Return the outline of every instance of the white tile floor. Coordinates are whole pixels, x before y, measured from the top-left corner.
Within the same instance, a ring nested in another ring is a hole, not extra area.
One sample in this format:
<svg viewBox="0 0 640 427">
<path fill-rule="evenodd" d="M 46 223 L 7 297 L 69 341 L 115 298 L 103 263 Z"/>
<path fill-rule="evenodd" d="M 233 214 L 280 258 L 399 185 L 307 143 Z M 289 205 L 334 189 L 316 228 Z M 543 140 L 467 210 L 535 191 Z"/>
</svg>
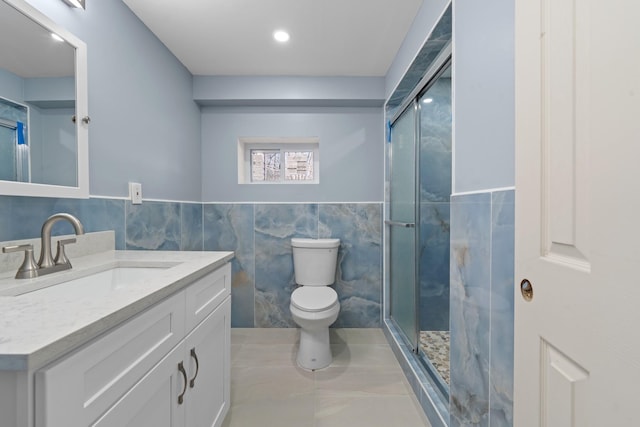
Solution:
<svg viewBox="0 0 640 427">
<path fill-rule="evenodd" d="M 334 361 L 330 367 L 314 372 L 307 372 L 297 367 L 295 360 L 298 329 L 245 329 L 233 328 L 231 335 L 231 407 L 223 427 L 359 427 L 430 427 L 383 334 L 380 329 L 332 329 L 331 339 Z"/>
</svg>

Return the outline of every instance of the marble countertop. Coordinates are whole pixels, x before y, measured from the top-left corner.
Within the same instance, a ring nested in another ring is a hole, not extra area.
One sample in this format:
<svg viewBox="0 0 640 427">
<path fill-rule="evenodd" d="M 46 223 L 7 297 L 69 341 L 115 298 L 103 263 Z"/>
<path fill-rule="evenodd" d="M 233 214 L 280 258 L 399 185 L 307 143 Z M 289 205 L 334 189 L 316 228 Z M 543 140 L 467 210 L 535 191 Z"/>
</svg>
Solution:
<svg viewBox="0 0 640 427">
<path fill-rule="evenodd" d="M 111 250 L 72 259 L 73 269 L 33 279 L 16 280 L 7 274 L 0 274 L 0 370 L 22 371 L 27 370 L 32 371 L 41 367 L 183 288 L 192 282 L 223 265 L 234 257 L 232 252 L 119 251 Z M 80 277 L 117 266 L 140 266 L 168 266 L 155 272 L 148 278 L 134 281 L 128 285 L 99 296 L 69 292 L 32 292 L 14 296 L 16 289 L 30 290 Z"/>
</svg>

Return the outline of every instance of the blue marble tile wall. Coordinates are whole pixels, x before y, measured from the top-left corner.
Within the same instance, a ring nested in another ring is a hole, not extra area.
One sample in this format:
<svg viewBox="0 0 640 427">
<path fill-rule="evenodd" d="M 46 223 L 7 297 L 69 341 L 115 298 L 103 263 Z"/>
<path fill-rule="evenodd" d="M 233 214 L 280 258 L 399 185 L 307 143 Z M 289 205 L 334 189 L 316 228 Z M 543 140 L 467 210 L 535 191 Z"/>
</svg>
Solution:
<svg viewBox="0 0 640 427">
<path fill-rule="evenodd" d="M 512 426 L 513 388 L 513 345 L 514 217 L 514 190 L 452 196 L 451 205 L 451 370 L 450 399 L 451 427 L 466 426 Z"/>
<path fill-rule="evenodd" d="M 341 238 L 335 286 L 341 305 L 340 315 L 333 327 L 381 327 L 382 263 L 382 203 L 341 203 L 337 204 L 204 204 L 204 250 L 230 250 L 236 248 L 237 254 L 232 266 L 234 274 L 232 305 L 232 327 L 296 327 L 289 313 L 289 297 L 295 286 L 290 239 L 294 237 L 323 238 Z"/>
<path fill-rule="evenodd" d="M 296 204 L 212 204 L 146 201 L 140 205 L 133 205 L 127 200 L 99 198 L 81 199 L 36 198 L 8 196 L 0 196 L 0 241 L 39 237 L 42 224 L 47 217 L 58 212 L 67 212 L 79 217 L 87 232 L 115 230 L 116 250 L 232 250 L 237 253 L 233 262 L 232 305 L 232 327 L 295 327 L 289 312 L 289 297 L 295 286 L 290 239 L 294 237 L 341 238 L 335 288 L 339 296 L 341 311 L 334 327 L 381 327 L 382 271 L 382 203 Z M 70 224 L 57 223 L 53 230 L 54 235 L 73 234 Z"/>
<path fill-rule="evenodd" d="M 452 165 L 452 139 L 451 78 L 440 77 L 424 95 L 422 99 L 431 98 L 429 103 L 420 102 L 420 145 L 419 149 L 420 173 L 420 247 L 419 274 L 420 297 L 419 322 L 421 331 L 449 331 L 449 308 L 450 204 Z"/>
<path fill-rule="evenodd" d="M 78 217 L 83 224 L 86 232 L 114 230 L 116 249 L 123 250 L 202 250 L 202 203 L 158 202 L 146 201 L 140 205 L 133 205 L 128 201 L 120 199 L 93 198 L 89 199 L 68 199 L 32 197 L 0 196 L 0 241 L 39 237 L 42 224 L 47 217 L 58 212 L 67 212 Z M 72 234 L 73 230 L 69 224 L 62 222 L 56 225 L 53 230 L 53 235 Z"/>
<path fill-rule="evenodd" d="M 253 204 L 204 204 L 204 250 L 235 250 L 235 257 L 232 261 L 232 326 L 237 327 L 254 327 L 255 273 L 254 211 Z"/>
</svg>

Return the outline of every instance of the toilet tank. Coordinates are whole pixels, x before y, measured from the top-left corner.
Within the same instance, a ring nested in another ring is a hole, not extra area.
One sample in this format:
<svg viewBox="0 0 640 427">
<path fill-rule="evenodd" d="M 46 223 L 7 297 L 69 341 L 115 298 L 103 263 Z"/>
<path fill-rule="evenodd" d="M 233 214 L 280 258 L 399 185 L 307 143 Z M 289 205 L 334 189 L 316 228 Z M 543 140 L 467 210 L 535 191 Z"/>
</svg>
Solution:
<svg viewBox="0 0 640 427">
<path fill-rule="evenodd" d="M 293 253 L 294 269 L 296 283 L 300 285 L 311 286 L 325 286 L 333 284 L 335 280 L 337 257 L 340 241 L 339 239 L 322 239 L 292 238 L 291 243 Z"/>
</svg>

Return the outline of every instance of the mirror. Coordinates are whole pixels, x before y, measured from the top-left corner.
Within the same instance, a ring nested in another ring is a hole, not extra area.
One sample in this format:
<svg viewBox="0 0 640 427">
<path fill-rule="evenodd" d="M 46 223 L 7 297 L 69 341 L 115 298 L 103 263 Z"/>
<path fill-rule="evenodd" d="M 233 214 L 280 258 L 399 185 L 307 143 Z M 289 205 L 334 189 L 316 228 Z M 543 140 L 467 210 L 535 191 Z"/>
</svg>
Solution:
<svg viewBox="0 0 640 427">
<path fill-rule="evenodd" d="M 0 0 L 0 194 L 55 197 L 88 197 L 88 132 L 86 58 L 86 44 L 27 3 L 23 0 Z"/>
</svg>

